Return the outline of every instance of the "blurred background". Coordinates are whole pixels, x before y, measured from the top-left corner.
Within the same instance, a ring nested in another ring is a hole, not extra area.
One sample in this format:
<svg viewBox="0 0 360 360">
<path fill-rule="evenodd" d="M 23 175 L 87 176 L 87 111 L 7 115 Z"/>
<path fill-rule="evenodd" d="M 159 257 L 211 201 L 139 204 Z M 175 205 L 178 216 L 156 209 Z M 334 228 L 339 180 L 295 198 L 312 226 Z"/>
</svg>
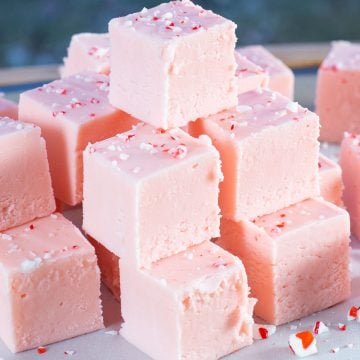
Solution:
<svg viewBox="0 0 360 360">
<path fill-rule="evenodd" d="M 150 7 L 157 5 L 162 0 L 0 0 L 0 67 L 21 66 L 28 65 L 60 63 L 65 54 L 71 35 L 78 32 L 106 32 L 109 19 L 141 10 L 143 6 Z M 254 43 L 315 42 L 337 39 L 351 40 L 360 38 L 360 0 L 199 0 L 195 2 L 206 8 L 211 9 L 231 19 L 238 24 L 239 45 Z"/>
</svg>

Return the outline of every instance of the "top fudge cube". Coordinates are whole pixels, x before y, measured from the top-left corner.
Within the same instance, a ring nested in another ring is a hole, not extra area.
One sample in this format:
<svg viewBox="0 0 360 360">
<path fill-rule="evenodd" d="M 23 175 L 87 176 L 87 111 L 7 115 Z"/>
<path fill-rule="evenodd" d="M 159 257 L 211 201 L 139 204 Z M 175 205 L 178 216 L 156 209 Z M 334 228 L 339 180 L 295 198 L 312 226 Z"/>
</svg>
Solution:
<svg viewBox="0 0 360 360">
<path fill-rule="evenodd" d="M 293 98 L 294 90 L 294 82 L 295 80 L 294 75 L 290 68 L 284 64 L 281 60 L 275 57 L 272 53 L 262 46 L 257 45 L 255 46 L 250 46 L 238 48 L 237 51 L 244 56 L 249 60 L 262 68 L 268 74 L 270 78 L 269 83 L 269 88 L 274 91 L 276 91 L 287 97 L 291 99 Z"/>
<path fill-rule="evenodd" d="M 68 51 L 68 56 L 64 60 L 64 65 L 60 71 L 62 77 L 66 77 L 85 71 L 91 71 L 108 75 L 110 71 L 110 46 L 109 35 L 106 33 L 102 34 L 90 33 L 80 33 L 72 36 L 72 37 Z"/>
<path fill-rule="evenodd" d="M 220 184 L 220 205 L 223 216 L 235 221 L 244 218 L 252 218 L 270 213 L 300 201 L 319 195 L 318 161 L 319 151 L 319 144 L 317 140 L 319 133 L 319 120 L 317 115 L 293 102 L 278 93 L 267 90 L 248 92 L 239 96 L 239 105 L 234 108 L 206 118 L 199 119 L 189 126 L 190 133 L 194 135 L 207 134 L 213 139 L 213 143 L 220 153 L 225 181 Z"/>
<path fill-rule="evenodd" d="M 112 252 L 138 267 L 148 267 L 151 263 L 184 250 L 190 246 L 219 235 L 220 211 L 218 204 L 219 182 L 222 178 L 219 155 L 208 138 L 196 139 L 179 129 L 164 131 L 141 123 L 132 130 L 101 142 L 88 146 L 84 154 L 84 180 L 83 227 L 85 231 Z"/>
<path fill-rule="evenodd" d="M 0 231 L 1 231 L 20 225 L 37 218 L 49 215 L 55 210 L 55 202 L 52 189 L 46 150 L 45 141 L 41 136 L 41 132 L 39 128 L 31 124 L 26 124 L 7 118 L 0 118 Z"/>
<path fill-rule="evenodd" d="M 236 105 L 237 83 L 235 78 L 236 64 L 234 53 L 236 38 L 235 32 L 236 26 L 233 22 L 193 4 L 186 0 L 161 4 L 154 8 L 111 20 L 109 26 L 111 48 L 110 103 L 149 124 L 166 129 L 186 125 L 189 121 L 218 112 Z"/>
<path fill-rule="evenodd" d="M 98 141 L 112 136 L 120 132 L 128 131 L 137 121 L 126 113 L 111 106 L 108 101 L 109 77 L 104 75 L 91 72 L 85 72 L 61 80 L 57 80 L 38 88 L 27 91 L 20 95 L 19 112 L 19 119 L 26 122 L 31 122 L 41 127 L 46 142 L 52 179 L 56 198 L 71 206 L 79 204 L 82 200 L 82 180 L 83 176 L 82 153 L 88 143 Z"/>
<path fill-rule="evenodd" d="M 340 143 L 343 137 L 344 132 L 360 133 L 360 122 L 359 118 L 360 106 L 360 43 L 351 43 L 343 41 L 333 42 L 331 50 L 319 69 L 317 82 L 316 109 L 321 121 L 321 130 L 320 139 L 324 141 Z"/>
</svg>

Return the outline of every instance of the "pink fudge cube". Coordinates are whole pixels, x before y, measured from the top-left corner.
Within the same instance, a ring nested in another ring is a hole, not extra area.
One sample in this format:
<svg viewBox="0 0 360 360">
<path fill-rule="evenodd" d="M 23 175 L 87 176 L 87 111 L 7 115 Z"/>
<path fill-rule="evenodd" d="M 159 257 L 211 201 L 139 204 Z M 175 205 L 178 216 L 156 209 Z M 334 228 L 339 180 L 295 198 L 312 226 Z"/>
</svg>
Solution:
<svg viewBox="0 0 360 360">
<path fill-rule="evenodd" d="M 1 92 L 0 95 L 0 117 L 8 117 L 16 120 L 18 117 L 18 105 L 13 102 L 2 97 Z"/>
<path fill-rule="evenodd" d="M 235 57 L 237 64 L 236 76 L 238 80 L 238 94 L 240 94 L 260 88 L 267 87 L 269 83 L 269 76 L 265 70 L 251 62 L 238 51 L 235 51 Z"/>
<path fill-rule="evenodd" d="M 360 85 L 360 43 L 356 44 L 352 44 L 348 42 L 341 41 L 332 43 L 332 49 L 320 67 L 318 72 L 316 102 L 316 111 L 320 117 L 321 121 L 321 130 L 320 139 L 324 141 L 340 143 L 343 137 L 344 131 L 360 133 L 360 121 L 359 117 L 360 109 L 360 97 L 359 93 Z"/>
<path fill-rule="evenodd" d="M 200 119 L 189 125 L 189 130 L 192 135 L 207 134 L 213 139 L 214 146 L 220 151 L 224 181 L 220 185 L 220 205 L 223 216 L 233 220 L 239 220 L 243 218 L 252 218 L 269 213 L 303 200 L 319 195 L 318 165 L 319 145 L 317 140 L 319 132 L 319 121 L 317 115 L 291 101 L 279 94 L 266 90 L 259 92 L 255 91 L 245 93 L 239 96 L 239 103 L 237 107 L 206 118 Z"/>
<path fill-rule="evenodd" d="M 68 56 L 64 60 L 64 65 L 61 69 L 61 76 L 66 77 L 86 71 L 90 71 L 100 73 L 107 75 L 110 73 L 110 44 L 109 35 L 106 33 L 102 34 L 90 33 L 80 33 L 72 36 L 69 48 L 68 49 Z"/>
<path fill-rule="evenodd" d="M 121 300 L 124 322 L 120 333 L 127 340 L 152 358 L 160 360 L 179 359 L 202 359 L 206 360 L 217 359 L 252 343 L 252 314 L 255 301 L 249 298 L 249 291 L 245 270 L 240 260 L 210 242 L 204 242 L 183 252 L 155 263 L 148 270 L 136 269 L 124 261 L 120 262 L 122 296 Z"/>
<path fill-rule="evenodd" d="M 40 128 L 30 124 L 26 124 L 7 118 L 0 118 L 0 142 L 1 146 L 0 157 L 0 231 L 23 224 L 36 218 L 50 215 L 55 209 L 55 202 L 52 188 L 46 151 L 45 142 L 40 133 Z"/>
<path fill-rule="evenodd" d="M 41 127 L 43 135 L 46 141 L 52 179 L 56 198 L 69 205 L 78 205 L 82 200 L 82 189 L 83 175 L 82 152 L 88 143 L 101 140 L 130 129 L 137 121 L 129 115 L 112 107 L 108 102 L 108 94 L 109 80 L 107 76 L 88 72 L 76 75 L 60 80 L 55 81 L 41 87 L 20 94 L 19 113 L 19 119 L 26 122 L 32 122 Z"/>
<path fill-rule="evenodd" d="M 204 139 L 195 139 L 180 129 L 165 131 L 142 123 L 130 131 L 87 147 L 84 153 L 84 180 L 83 227 L 86 232 L 115 254 L 139 267 L 148 267 L 153 262 L 181 251 L 192 245 L 219 235 L 220 211 L 218 204 L 219 182 L 222 178 L 219 155 L 206 136 Z"/>
<path fill-rule="evenodd" d="M 188 0 L 165 3 L 148 10 L 111 20 L 109 26 L 111 48 L 110 103 L 149 124 L 166 129 L 184 126 L 191 120 L 212 114 L 236 105 L 237 83 L 235 76 L 236 64 L 234 54 L 236 39 L 235 31 L 236 26 L 233 22 L 193 4 Z"/>
<path fill-rule="evenodd" d="M 103 327 L 102 312 L 100 297 L 100 277 L 94 250 L 74 225 L 59 214 L 54 214 L 9 230 L 0 234 L 0 265 L 2 270 L 0 274 L 0 337 L 12 352 L 18 352 L 81 335 L 99 329 Z"/>
<path fill-rule="evenodd" d="M 360 240 L 360 136 L 353 134 L 346 133 L 341 144 L 340 162 L 342 170 L 342 175 L 344 186 L 343 199 L 345 207 L 349 211 L 351 220 L 351 229 L 353 234 Z"/>
<path fill-rule="evenodd" d="M 319 167 L 320 189 L 320 193 L 324 200 L 331 202 L 338 206 L 343 206 L 342 197 L 343 188 L 341 167 L 339 165 L 322 154 L 320 154 L 319 159 Z"/>
<path fill-rule="evenodd" d="M 268 215 L 257 218 L 252 222 L 247 220 L 235 222 L 223 218 L 221 226 L 221 238 L 217 243 L 241 259 L 246 269 L 252 294 L 259 301 L 255 307 L 255 315 L 272 324 L 282 324 L 300 318 L 329 307 L 348 298 L 350 294 L 349 243 L 350 230 L 349 217 L 346 211 L 322 200 L 314 200 L 310 199 Z"/>
<path fill-rule="evenodd" d="M 120 301 L 120 282 L 119 261 L 119 257 L 110 251 L 100 243 L 94 239 L 90 236 L 87 236 L 88 241 L 90 242 L 95 249 L 96 255 L 98 260 L 98 264 L 101 272 L 101 277 L 102 281 L 112 293 L 117 301 Z"/>
<path fill-rule="evenodd" d="M 277 58 L 270 52 L 262 46 L 247 46 L 236 49 L 238 52 L 249 60 L 262 68 L 269 75 L 270 79 L 269 84 L 269 88 L 272 90 L 280 93 L 289 99 L 293 99 L 294 93 L 294 86 L 295 78 L 293 73 L 289 67 L 284 64 L 281 60 Z"/>
</svg>

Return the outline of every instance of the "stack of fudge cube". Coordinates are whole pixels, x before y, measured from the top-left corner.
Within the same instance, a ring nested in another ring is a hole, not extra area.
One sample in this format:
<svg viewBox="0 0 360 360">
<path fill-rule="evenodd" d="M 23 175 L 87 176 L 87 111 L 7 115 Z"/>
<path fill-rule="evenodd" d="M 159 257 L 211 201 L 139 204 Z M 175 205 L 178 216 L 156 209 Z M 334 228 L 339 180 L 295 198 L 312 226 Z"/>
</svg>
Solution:
<svg viewBox="0 0 360 360">
<path fill-rule="evenodd" d="M 40 128 L 32 124 L 16 121 L 8 117 L 0 117 L 0 140 L 1 144 L 0 161 L 1 174 L 0 179 L 0 301 L 1 307 L 0 320 L 0 337 L 12 352 L 22 351 L 97 330 L 103 327 L 102 310 L 100 296 L 100 276 L 94 249 L 76 227 L 59 213 L 54 213 L 55 204 L 45 144 Z"/>
<path fill-rule="evenodd" d="M 187 1 L 176 1 L 113 20 L 109 23 L 110 51 L 110 103 L 141 121 L 129 131 L 117 135 L 100 142 L 89 144 L 84 152 L 83 227 L 92 242 L 103 251 L 113 265 L 120 259 L 120 272 L 110 271 L 105 276 L 111 285 L 111 276 L 120 276 L 122 325 L 121 333 L 127 340 L 152 357 L 157 359 L 204 358 L 219 358 L 252 343 L 252 332 L 254 299 L 249 298 L 249 289 L 244 266 L 240 260 L 211 241 L 220 234 L 219 184 L 223 179 L 219 154 L 207 136 L 194 138 L 180 128 L 200 117 L 205 117 L 236 106 L 237 96 L 236 62 L 234 53 L 236 40 L 234 23 Z M 104 272 L 110 269 L 104 260 Z"/>
</svg>

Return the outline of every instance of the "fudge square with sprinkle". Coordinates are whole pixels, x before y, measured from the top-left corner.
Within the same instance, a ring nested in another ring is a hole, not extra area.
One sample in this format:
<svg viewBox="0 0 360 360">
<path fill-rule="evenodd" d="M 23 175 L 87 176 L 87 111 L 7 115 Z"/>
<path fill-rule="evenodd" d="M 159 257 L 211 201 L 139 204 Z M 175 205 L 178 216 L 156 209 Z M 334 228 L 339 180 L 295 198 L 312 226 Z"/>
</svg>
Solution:
<svg viewBox="0 0 360 360">
<path fill-rule="evenodd" d="M 56 198 L 69 205 L 76 205 L 82 202 L 82 187 L 83 177 L 82 152 L 88 143 L 98 141 L 128 130 L 137 122 L 134 118 L 110 105 L 108 99 L 109 80 L 107 76 L 90 72 L 85 72 L 61 80 L 57 80 L 38 88 L 24 92 L 20 95 L 19 112 L 19 119 L 26 122 L 32 122 L 40 126 L 46 142 L 53 185 Z"/>
<path fill-rule="evenodd" d="M 72 36 L 68 50 L 68 54 L 66 58 L 64 58 L 64 65 L 60 68 L 61 76 L 65 77 L 86 71 L 91 71 L 108 75 L 110 72 L 110 44 L 109 35 L 106 33 L 102 34 L 90 33 L 79 33 Z"/>
<path fill-rule="evenodd" d="M 123 323 L 121 333 L 124 338 L 154 359 L 217 359 L 252 343 L 253 308 L 255 301 L 249 297 L 249 289 L 244 267 L 239 259 L 210 242 L 206 241 L 201 244 L 189 248 L 185 251 L 154 263 L 148 270 L 134 268 L 124 260 L 120 261 Z"/>
<path fill-rule="evenodd" d="M 165 3 L 151 9 L 144 9 L 140 12 L 111 20 L 109 24 L 111 51 L 110 59 L 111 65 L 109 100 L 111 104 L 152 125 L 166 129 L 184 126 L 191 120 L 212 114 L 236 105 L 237 85 L 235 76 L 236 64 L 234 54 L 236 39 L 234 23 L 210 11 L 205 10 L 188 0 Z"/>
<path fill-rule="evenodd" d="M 0 157 L 0 231 L 26 223 L 36 218 L 50 215 L 55 209 L 55 203 L 49 170 L 49 166 L 46 151 L 45 141 L 41 136 L 40 128 L 30 124 L 24 123 L 7 118 L 0 118 L 0 142 L 1 146 Z"/>
<path fill-rule="evenodd" d="M 360 133 L 360 121 L 359 117 L 360 109 L 360 43 L 351 43 L 343 41 L 333 42 L 330 52 L 323 62 L 318 71 L 316 101 L 316 109 L 321 121 L 321 127 L 320 140 L 325 141 L 339 143 L 341 142 L 345 131 L 353 133 Z"/>
<path fill-rule="evenodd" d="M 319 121 L 317 115 L 293 102 L 279 94 L 268 90 L 246 92 L 239 96 L 239 105 L 234 108 L 209 117 L 200 119 L 189 124 L 189 130 L 192 135 L 208 134 L 212 139 L 214 146 L 220 151 L 224 181 L 220 185 L 220 205 L 223 216 L 232 220 L 249 219 L 269 213 L 303 200 L 319 195 L 318 163 L 319 149 L 318 135 L 319 131 Z"/>
<path fill-rule="evenodd" d="M 0 274 L 0 337 L 12 352 L 18 352 L 70 338 L 103 328 L 102 309 L 100 297 L 100 276 L 94 250 L 77 228 L 60 214 L 51 215 L 0 233 L 0 266 L 2 270 Z"/>
<path fill-rule="evenodd" d="M 256 218 L 252 221 L 246 220 L 235 222 L 226 219 L 222 219 L 221 230 L 221 238 L 216 243 L 240 258 L 243 262 L 247 272 L 252 296 L 258 299 L 254 314 L 272 324 L 281 324 L 298 319 L 336 304 L 350 297 L 349 245 L 350 237 L 350 225 L 348 213 L 344 210 L 328 202 L 310 199 L 296 204 L 271 214 Z"/>
<path fill-rule="evenodd" d="M 222 178 L 219 155 L 207 136 L 197 140 L 180 129 L 163 130 L 141 123 L 130 131 L 87 147 L 84 153 L 84 179 L 83 230 L 115 254 L 139 267 L 148 267 L 153 262 L 181 251 L 192 245 L 219 235 L 220 211 L 218 204 L 219 184 Z"/>
<path fill-rule="evenodd" d="M 324 200 L 331 202 L 338 206 L 343 206 L 342 196 L 343 192 L 343 188 L 342 173 L 341 167 L 336 163 L 321 153 L 319 156 L 319 167 L 320 189 L 320 193 Z"/>
<path fill-rule="evenodd" d="M 12 119 L 17 119 L 18 117 L 18 108 L 17 104 L 7 99 L 3 98 L 1 92 L 0 95 L 0 117 L 8 117 Z"/>
<path fill-rule="evenodd" d="M 279 59 L 275 57 L 272 53 L 262 46 L 256 45 L 241 47 L 237 49 L 238 53 L 244 56 L 250 61 L 262 68 L 265 73 L 269 75 L 269 81 L 268 85 L 271 90 L 278 92 L 287 97 L 292 99 L 294 94 L 294 88 L 295 78 L 294 74 L 291 69 L 287 66 Z"/>
<path fill-rule="evenodd" d="M 340 163 L 342 170 L 342 176 L 344 184 L 343 200 L 346 208 L 349 211 L 351 220 L 351 229 L 353 234 L 360 240 L 360 136 L 355 134 L 345 133 L 341 146 L 340 157 Z"/>
</svg>

